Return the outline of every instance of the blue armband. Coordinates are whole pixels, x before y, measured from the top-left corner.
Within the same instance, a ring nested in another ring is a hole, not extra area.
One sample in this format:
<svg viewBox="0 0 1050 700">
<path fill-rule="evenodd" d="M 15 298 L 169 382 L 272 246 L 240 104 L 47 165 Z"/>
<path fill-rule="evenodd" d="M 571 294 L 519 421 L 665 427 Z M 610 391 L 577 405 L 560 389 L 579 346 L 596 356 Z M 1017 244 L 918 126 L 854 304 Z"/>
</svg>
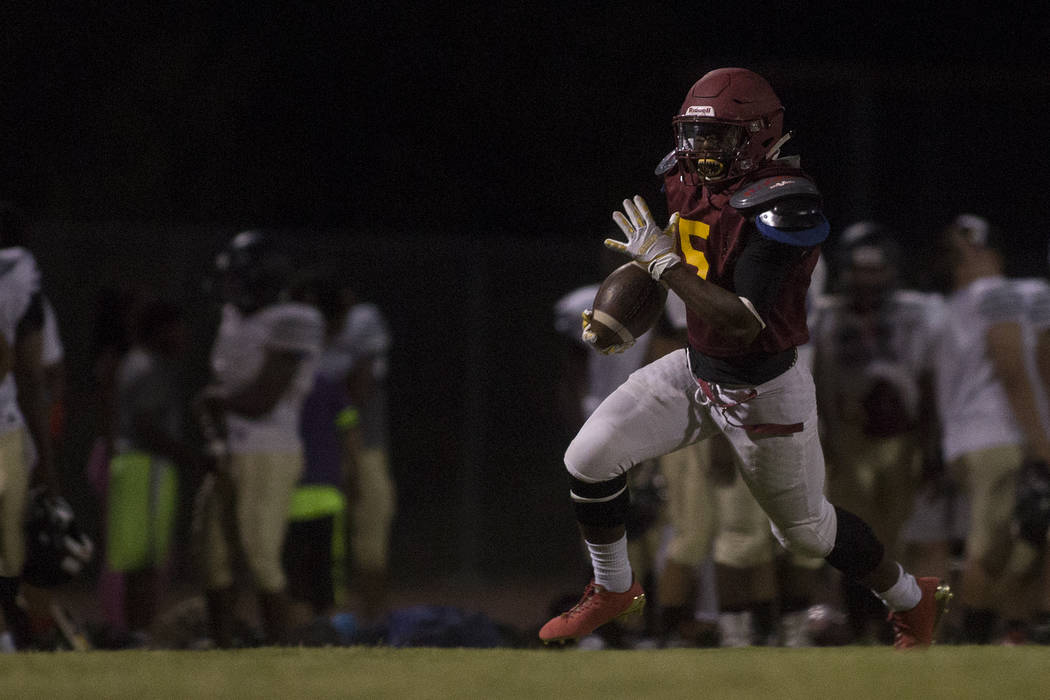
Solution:
<svg viewBox="0 0 1050 700">
<path fill-rule="evenodd" d="M 795 246 L 808 247 L 816 245 L 824 241 L 829 236 L 830 224 L 821 212 L 817 212 L 816 220 L 807 228 L 782 228 L 767 222 L 763 214 L 756 218 L 756 227 L 762 236 L 786 244 Z"/>
</svg>

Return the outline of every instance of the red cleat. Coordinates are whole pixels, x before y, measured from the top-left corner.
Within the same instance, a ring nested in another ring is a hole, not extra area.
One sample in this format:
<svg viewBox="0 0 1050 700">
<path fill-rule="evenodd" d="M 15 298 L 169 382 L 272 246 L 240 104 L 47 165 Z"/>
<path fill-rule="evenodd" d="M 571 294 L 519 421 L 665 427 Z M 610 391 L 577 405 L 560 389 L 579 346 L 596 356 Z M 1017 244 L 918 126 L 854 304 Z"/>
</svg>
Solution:
<svg viewBox="0 0 1050 700">
<path fill-rule="evenodd" d="M 628 591 L 620 593 L 608 591 L 592 581 L 588 584 L 580 601 L 572 608 L 547 622 L 539 631 L 539 638 L 546 644 L 553 642 L 564 642 L 578 639 L 589 634 L 598 627 L 611 621 L 640 612 L 645 606 L 645 593 L 638 582 L 633 582 Z"/>
<path fill-rule="evenodd" d="M 938 623 L 943 613 L 947 611 L 953 594 L 947 584 L 934 577 L 917 578 L 922 594 L 919 604 L 912 610 L 891 612 L 888 619 L 893 625 L 895 635 L 894 648 L 903 649 L 930 646 L 933 642 Z"/>
</svg>

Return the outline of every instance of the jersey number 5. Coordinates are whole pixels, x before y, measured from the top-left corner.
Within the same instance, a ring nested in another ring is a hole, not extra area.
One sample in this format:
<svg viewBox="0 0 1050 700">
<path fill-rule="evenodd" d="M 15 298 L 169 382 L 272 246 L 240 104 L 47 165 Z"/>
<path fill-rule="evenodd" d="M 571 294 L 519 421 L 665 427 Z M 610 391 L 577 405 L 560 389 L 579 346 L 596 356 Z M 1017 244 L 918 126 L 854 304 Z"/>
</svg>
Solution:
<svg viewBox="0 0 1050 700">
<path fill-rule="evenodd" d="M 709 225 L 705 223 L 681 218 L 678 223 L 679 239 L 680 246 L 686 262 L 695 267 L 700 278 L 706 279 L 709 269 L 709 263 L 703 251 L 696 248 L 693 243 L 693 238 L 704 239 L 708 238 L 710 231 Z"/>
</svg>

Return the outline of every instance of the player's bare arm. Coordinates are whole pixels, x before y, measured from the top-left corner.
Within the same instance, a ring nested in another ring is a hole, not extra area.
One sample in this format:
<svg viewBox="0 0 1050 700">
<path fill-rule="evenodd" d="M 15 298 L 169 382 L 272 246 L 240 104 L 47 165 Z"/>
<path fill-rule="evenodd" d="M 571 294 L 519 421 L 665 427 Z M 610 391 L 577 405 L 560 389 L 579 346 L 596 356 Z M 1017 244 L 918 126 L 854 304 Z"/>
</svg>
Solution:
<svg viewBox="0 0 1050 700">
<path fill-rule="evenodd" d="M 257 418 L 270 412 L 284 395 L 296 376 L 302 359 L 302 353 L 296 351 L 268 350 L 262 366 L 254 380 L 242 389 L 232 394 L 224 394 L 221 390 L 211 391 L 205 390 L 205 401 L 213 413 L 217 410 L 235 413 L 248 418 Z"/>
<path fill-rule="evenodd" d="M 695 268 L 683 262 L 665 271 L 661 279 L 668 287 L 678 294 L 689 309 L 727 338 L 735 340 L 741 347 L 746 347 L 754 341 L 764 326 L 755 312 L 744 303 L 740 297 L 699 277 Z"/>
<path fill-rule="evenodd" d="M 1016 420 L 1024 433 L 1028 449 L 1032 456 L 1050 462 L 1050 443 L 1040 421 L 1035 394 L 1030 383 L 1024 360 L 1024 350 L 1021 326 L 1016 323 L 1002 322 L 991 325 L 986 333 L 989 353 L 1002 384 Z"/>
</svg>

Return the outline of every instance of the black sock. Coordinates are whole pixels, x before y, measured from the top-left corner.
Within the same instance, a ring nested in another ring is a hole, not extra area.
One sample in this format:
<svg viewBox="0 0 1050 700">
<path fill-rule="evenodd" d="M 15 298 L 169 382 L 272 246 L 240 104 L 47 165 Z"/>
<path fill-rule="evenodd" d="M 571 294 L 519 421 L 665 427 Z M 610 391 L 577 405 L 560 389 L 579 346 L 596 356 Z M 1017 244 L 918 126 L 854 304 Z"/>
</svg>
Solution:
<svg viewBox="0 0 1050 700">
<path fill-rule="evenodd" d="M 1030 630 L 1030 636 L 1032 641 L 1038 644 L 1050 644 L 1050 611 L 1041 611 L 1033 614 Z"/>
<path fill-rule="evenodd" d="M 30 632 L 28 615 L 18 602 L 19 579 L 10 577 L 0 577 L 0 611 L 3 615 L 6 626 L 12 637 L 16 648 L 26 648 L 30 641 Z"/>
<path fill-rule="evenodd" d="M 810 607 L 810 601 L 807 597 L 801 596 L 785 596 L 781 598 L 780 605 L 781 615 L 806 610 Z"/>
<path fill-rule="evenodd" d="M 681 623 L 688 618 L 691 611 L 689 606 L 669 606 L 663 607 L 660 614 L 661 622 L 661 632 L 665 635 L 671 635 L 677 632 Z"/>
<path fill-rule="evenodd" d="M 964 643 L 971 644 L 986 644 L 990 643 L 997 617 L 996 613 L 989 609 L 970 609 L 965 610 L 963 621 L 963 627 L 962 634 Z"/>
<path fill-rule="evenodd" d="M 752 615 L 752 627 L 757 645 L 765 645 L 772 635 L 775 629 L 774 605 L 772 601 L 765 601 L 757 603 L 751 607 Z"/>
<path fill-rule="evenodd" d="M 855 638 L 863 638 L 868 634 L 869 622 L 874 619 L 883 619 L 886 615 L 886 608 L 870 589 L 854 581 L 844 578 L 842 580 L 843 599 L 851 632 Z"/>
</svg>

